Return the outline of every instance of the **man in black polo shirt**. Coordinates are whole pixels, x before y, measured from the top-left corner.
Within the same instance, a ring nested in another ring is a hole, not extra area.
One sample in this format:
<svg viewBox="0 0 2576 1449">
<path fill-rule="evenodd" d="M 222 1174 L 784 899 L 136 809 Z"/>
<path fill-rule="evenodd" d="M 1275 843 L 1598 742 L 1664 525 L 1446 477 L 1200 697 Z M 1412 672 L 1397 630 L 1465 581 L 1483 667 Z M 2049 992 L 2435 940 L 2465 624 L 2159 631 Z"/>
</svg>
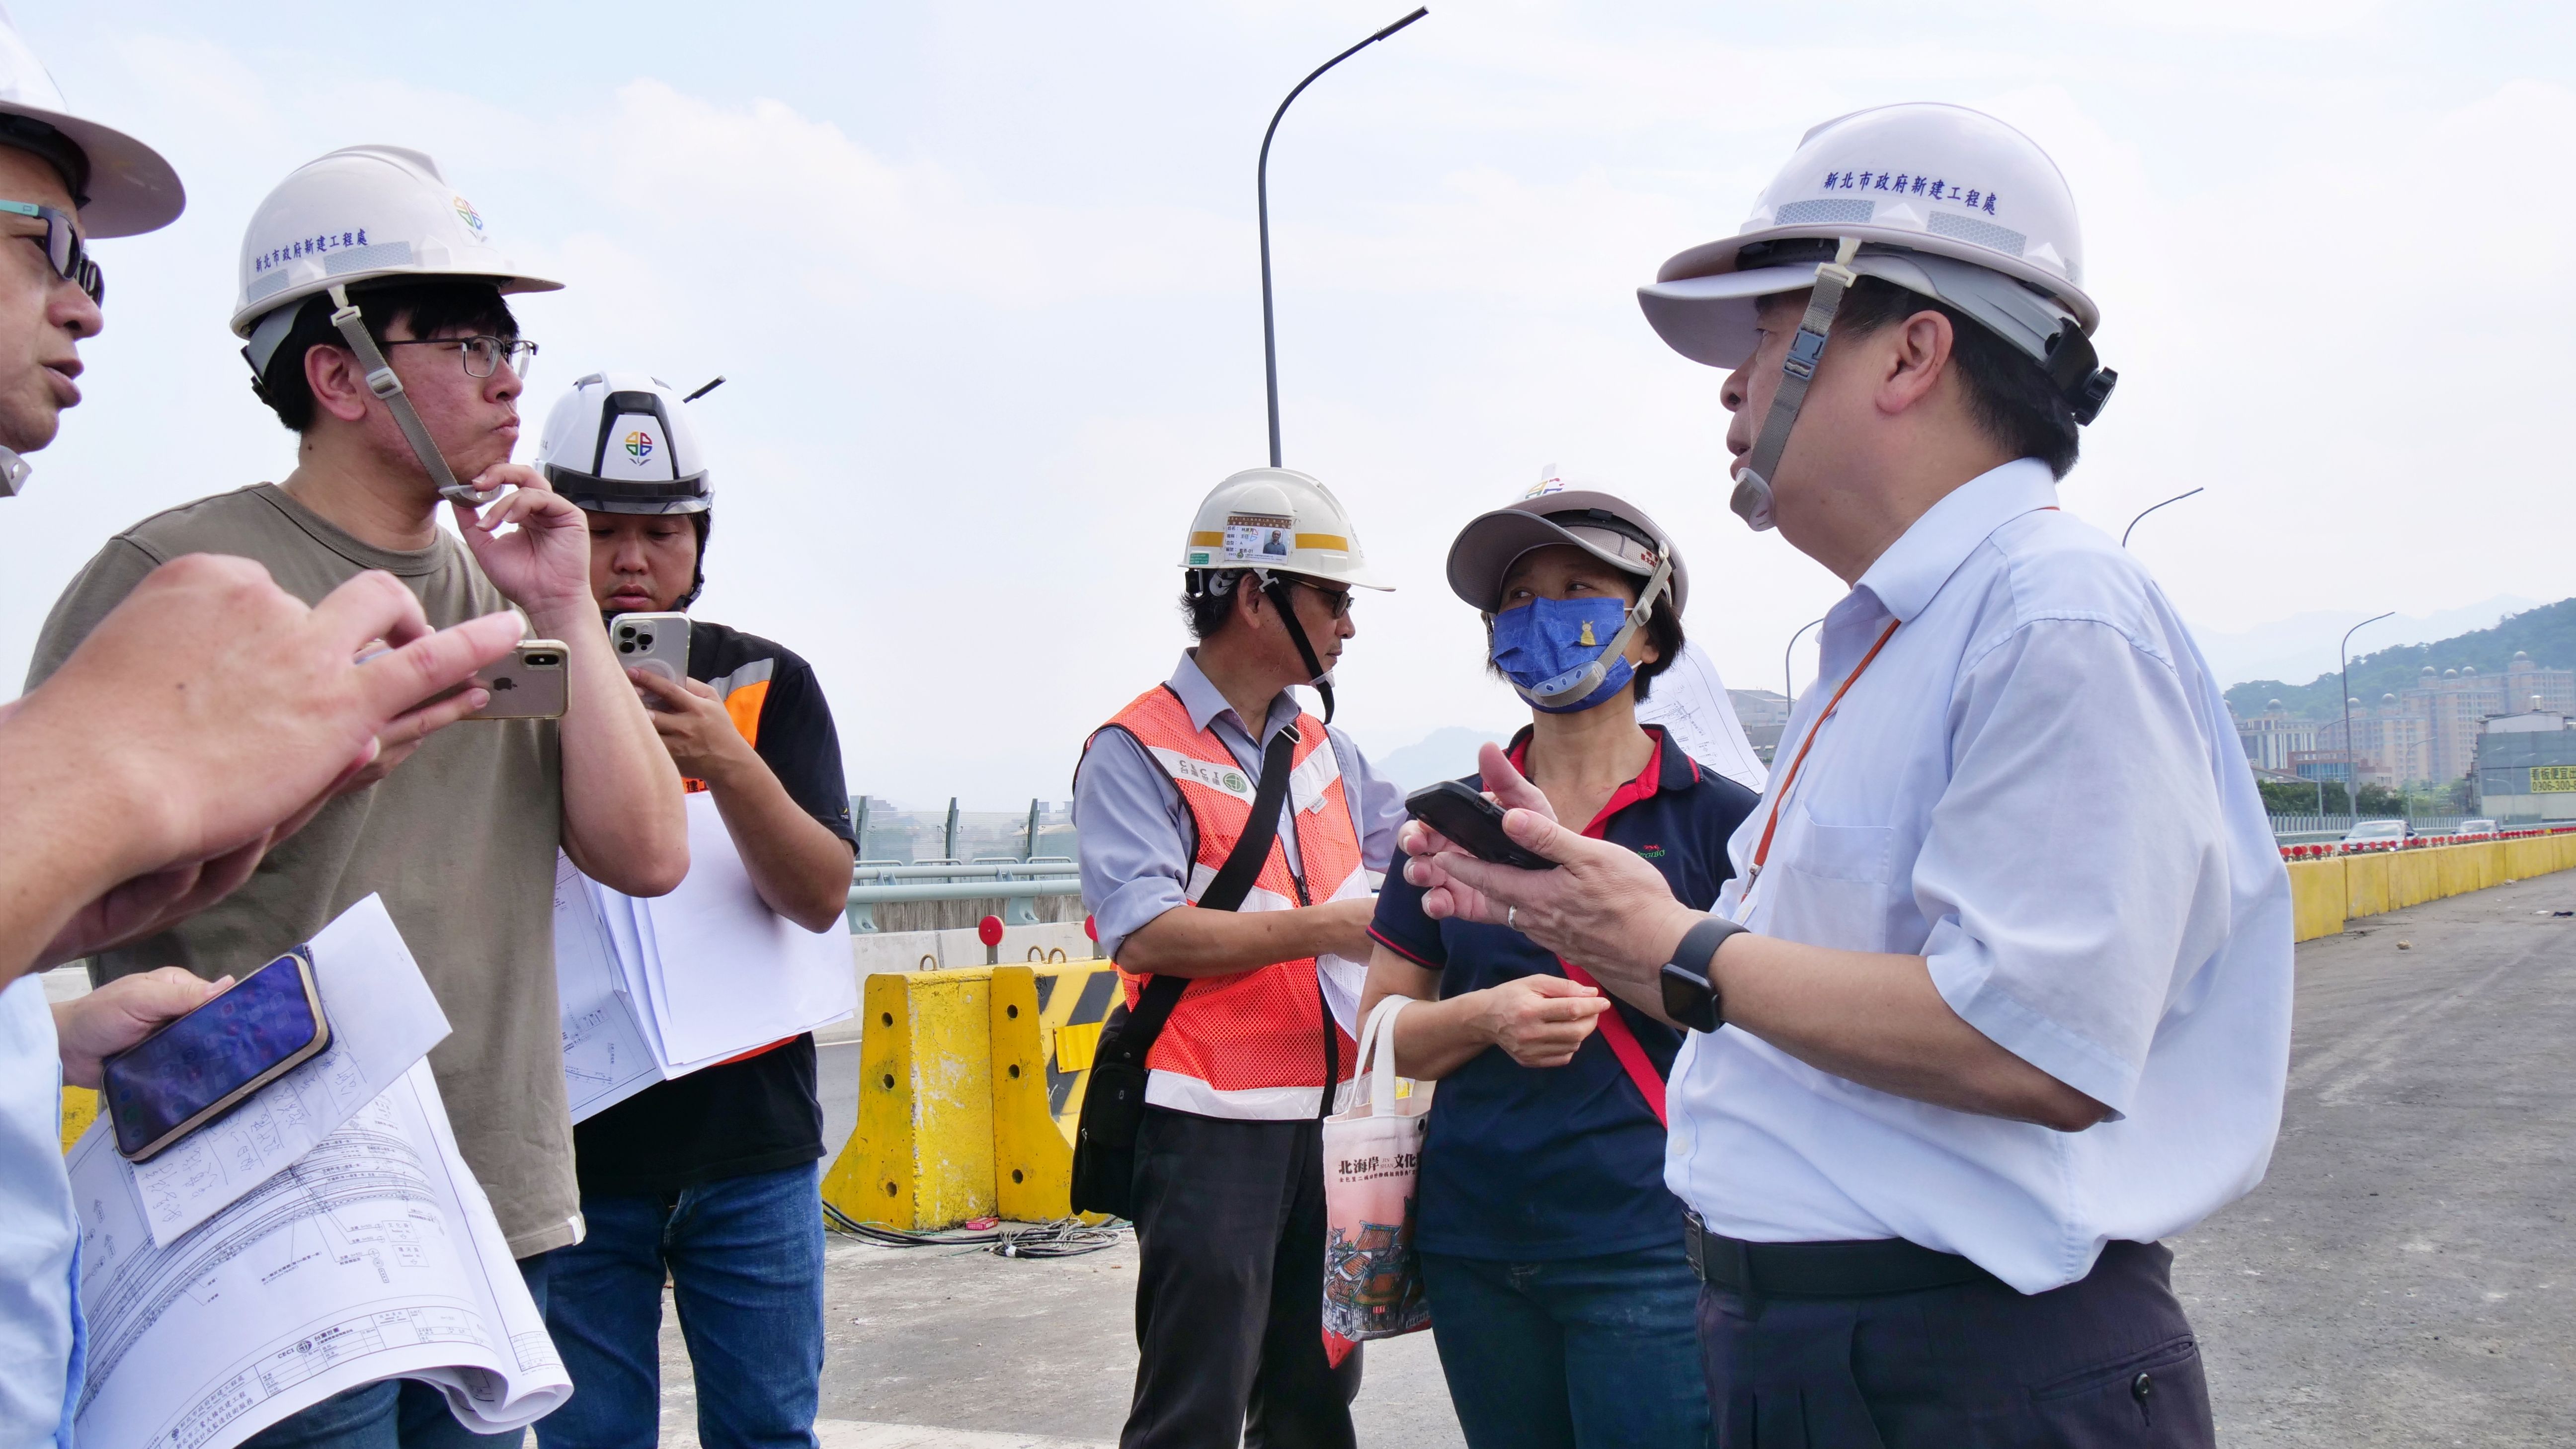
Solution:
<svg viewBox="0 0 2576 1449">
<path fill-rule="evenodd" d="M 700 1442 L 710 1447 L 811 1443 L 822 1359 L 822 1230 L 817 1176 L 824 1150 L 813 1037 L 803 1034 L 651 1088 L 576 1124 L 576 1165 L 588 1237 L 554 1254 L 548 1324 L 577 1390 L 571 1403 L 537 1425 L 543 1449 L 601 1449 L 658 1443 L 660 1290 L 668 1273 L 696 1377 Z M 630 670 L 654 708 L 652 718 L 690 792 L 710 791 L 755 887 L 773 911 L 818 932 L 840 920 L 851 876 L 854 838 L 834 723 L 810 665 L 776 643 L 717 624 L 690 622 L 687 686 Z M 596 374 L 581 379 L 549 418 L 540 458 L 550 484 L 590 514 L 593 594 L 607 615 L 686 609 L 701 589 L 710 500 L 706 472 L 676 393 L 650 377 Z"/>
</svg>

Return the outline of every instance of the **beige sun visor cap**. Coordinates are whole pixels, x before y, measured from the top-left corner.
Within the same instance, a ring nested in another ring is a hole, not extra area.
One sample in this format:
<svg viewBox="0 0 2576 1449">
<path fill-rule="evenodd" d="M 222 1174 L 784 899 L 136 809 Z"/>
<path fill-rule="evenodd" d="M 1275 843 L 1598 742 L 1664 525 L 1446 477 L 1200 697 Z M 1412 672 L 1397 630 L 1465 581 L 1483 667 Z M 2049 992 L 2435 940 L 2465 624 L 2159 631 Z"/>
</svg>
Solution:
<svg viewBox="0 0 2576 1449">
<path fill-rule="evenodd" d="M 1532 550 L 1555 545 L 1570 545 L 1643 580 L 1667 557 L 1672 565 L 1670 588 L 1676 615 L 1685 609 L 1688 591 L 1688 570 L 1668 534 L 1642 509 L 1606 491 L 1572 489 L 1540 492 L 1472 519 L 1454 541 L 1446 562 L 1447 581 L 1461 600 L 1488 614 L 1496 612 L 1504 580 L 1517 561 Z"/>
<path fill-rule="evenodd" d="M 57 133 L 76 147 L 86 165 L 85 198 L 76 198 L 82 230 L 92 240 L 149 233 L 174 221 L 185 207 L 185 192 L 173 168 L 160 154 L 127 134 L 71 113 L 59 88 L 4 9 L 0 7 L 0 118 L 21 117 Z M 37 130 L 22 147 L 43 155 L 45 136 Z M 0 133 L 9 129 L 6 119 L 0 119 Z"/>
</svg>

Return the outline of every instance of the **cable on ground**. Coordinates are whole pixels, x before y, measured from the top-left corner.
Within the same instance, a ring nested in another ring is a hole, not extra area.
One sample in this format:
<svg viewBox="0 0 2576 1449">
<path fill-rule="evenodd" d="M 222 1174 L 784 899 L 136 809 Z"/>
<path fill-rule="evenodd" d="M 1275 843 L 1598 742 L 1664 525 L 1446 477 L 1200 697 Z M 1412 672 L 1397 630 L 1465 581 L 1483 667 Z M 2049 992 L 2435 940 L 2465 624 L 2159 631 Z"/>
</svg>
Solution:
<svg viewBox="0 0 2576 1449">
<path fill-rule="evenodd" d="M 944 1247 L 973 1247 L 1009 1259 L 1056 1259 L 1078 1256 L 1115 1246 L 1130 1225 L 1117 1218 L 1094 1224 L 1075 1216 L 1014 1229 L 1006 1228 L 993 1219 L 978 1219 L 957 1230 L 920 1232 L 852 1219 L 827 1202 L 822 1206 L 830 1228 L 881 1246 L 899 1248 Z"/>
</svg>

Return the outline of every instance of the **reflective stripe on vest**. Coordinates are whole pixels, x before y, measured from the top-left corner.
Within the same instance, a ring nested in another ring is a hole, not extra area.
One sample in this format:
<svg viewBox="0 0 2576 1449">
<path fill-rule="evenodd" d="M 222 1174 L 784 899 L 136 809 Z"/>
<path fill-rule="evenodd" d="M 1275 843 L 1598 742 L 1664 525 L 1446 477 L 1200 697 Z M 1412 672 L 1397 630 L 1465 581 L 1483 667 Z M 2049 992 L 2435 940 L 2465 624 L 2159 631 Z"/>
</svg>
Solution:
<svg viewBox="0 0 2576 1449">
<path fill-rule="evenodd" d="M 1252 1120 L 1298 1120 L 1317 1116 L 1325 1080 L 1324 1009 L 1311 956 L 1228 976 L 1193 979 L 1148 1057 L 1147 1103 L 1204 1116 Z M 1368 894 L 1371 889 L 1334 749 L 1321 719 L 1300 715 L 1289 797 L 1303 887 L 1288 866 L 1285 845 L 1275 842 L 1240 911 L 1281 910 Z M 1193 728 L 1186 708 L 1168 688 L 1158 685 L 1125 707 L 1110 723 L 1129 732 L 1172 780 L 1196 827 L 1196 853 L 1185 892 L 1194 904 L 1203 894 L 1247 828 L 1258 783 L 1213 733 Z M 1335 1025 L 1340 1080 L 1351 1075 L 1356 1044 Z M 1149 976 L 1121 972 L 1131 1010 Z"/>
</svg>

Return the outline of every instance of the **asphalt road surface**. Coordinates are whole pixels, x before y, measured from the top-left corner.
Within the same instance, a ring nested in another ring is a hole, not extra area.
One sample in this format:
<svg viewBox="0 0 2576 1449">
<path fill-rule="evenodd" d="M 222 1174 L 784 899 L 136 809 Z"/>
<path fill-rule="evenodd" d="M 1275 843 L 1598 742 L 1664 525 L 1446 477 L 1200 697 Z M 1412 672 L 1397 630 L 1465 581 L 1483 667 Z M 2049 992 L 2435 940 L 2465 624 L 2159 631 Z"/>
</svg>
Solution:
<svg viewBox="0 0 2576 1449">
<path fill-rule="evenodd" d="M 2177 1282 L 2203 1339 L 2223 1443 L 2275 1449 L 2434 1444 L 2504 1446 L 2576 1444 L 2576 1248 L 2569 1235 L 2576 1123 L 2576 916 L 2573 871 L 2361 921 L 2344 935 L 2299 948 L 2296 1032 L 2284 1130 L 2265 1184 L 2175 1243 Z M 819 1431 L 826 1449 L 1014 1449 L 1114 1442 L 1133 1374 L 1132 1246 L 1061 1262 L 1005 1261 L 977 1251 L 877 1248 L 834 1237 L 829 1252 L 827 1369 Z M 1428 1334 L 1374 1345 L 1357 1414 L 1365 1445 L 1459 1445 Z M 665 1313 L 665 1446 L 694 1445 L 694 1398 L 680 1334 Z M 829 1141 L 844 1141 L 854 1114 L 856 1047 L 822 1052 Z"/>
</svg>

